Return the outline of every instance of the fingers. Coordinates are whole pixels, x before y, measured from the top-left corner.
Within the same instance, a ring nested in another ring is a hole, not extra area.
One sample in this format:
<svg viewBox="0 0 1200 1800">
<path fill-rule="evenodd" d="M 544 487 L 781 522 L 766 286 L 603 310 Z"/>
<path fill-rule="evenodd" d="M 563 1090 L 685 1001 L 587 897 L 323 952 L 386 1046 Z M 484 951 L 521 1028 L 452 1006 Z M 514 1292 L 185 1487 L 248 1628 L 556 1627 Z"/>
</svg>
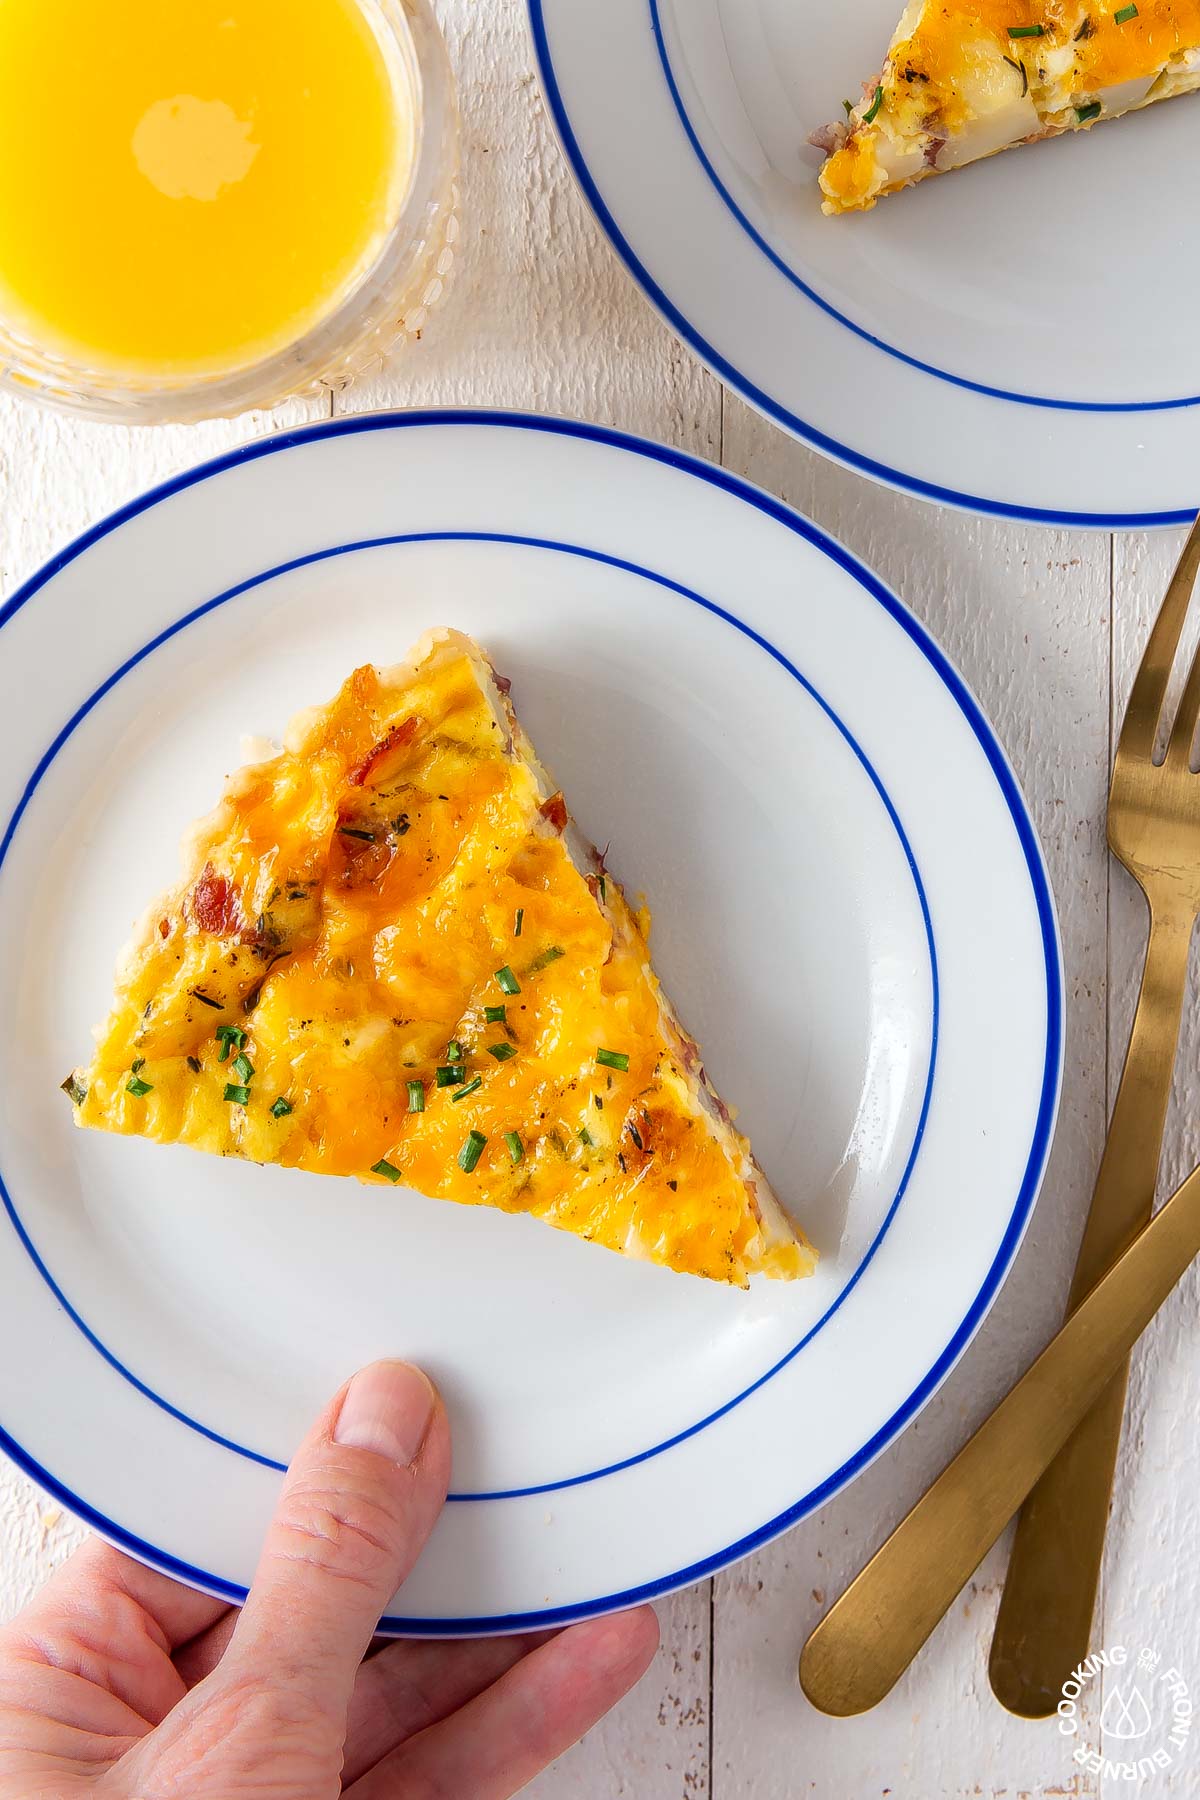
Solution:
<svg viewBox="0 0 1200 1800">
<path fill-rule="evenodd" d="M 346 1791 L 349 1800 L 507 1800 L 602 1717 L 646 1671 L 658 1644 L 658 1624 L 652 1610 L 645 1608 L 573 1627 L 529 1654 L 490 1688 L 453 1715 L 397 1749 Z"/>
<path fill-rule="evenodd" d="M 169 1658 L 173 1647 L 206 1627 L 229 1610 L 227 1604 L 192 1591 L 141 1565 L 99 1540 L 91 1538 L 66 1563 L 8 1630 L 27 1658 L 75 1676 L 124 1703 L 141 1719 L 156 1724 L 180 1698 L 184 1687 Z"/>
<path fill-rule="evenodd" d="M 297 1453 L 285 1481 L 251 1591 L 214 1680 L 271 1687 L 339 1722 L 343 1721 L 358 1669 L 381 1613 L 417 1558 L 445 1501 L 450 1469 L 449 1427 L 440 1399 L 424 1374 L 402 1362 L 381 1362 L 361 1371 L 335 1400 Z"/>
<path fill-rule="evenodd" d="M 230 1610 L 229 1603 L 198 1592 L 144 1566 L 98 1538 L 89 1538 L 61 1567 L 33 1601 L 31 1610 L 60 1611 L 60 1599 L 65 1593 L 73 1599 L 84 1593 L 109 1595 L 119 1606 L 126 1603 L 141 1609 L 159 1629 L 170 1648 L 189 1640 Z"/>
<path fill-rule="evenodd" d="M 526 1655 L 548 1639 L 545 1634 L 454 1642 L 410 1641 L 388 1645 L 361 1667 L 350 1706 L 345 1751 L 344 1781 L 347 1786 L 404 1741 L 452 1714 L 497 1680 Z"/>
<path fill-rule="evenodd" d="M 457 1710 L 553 1634 L 530 1634 L 518 1637 L 452 1642 L 409 1641 L 383 1644 L 360 1667 L 349 1706 L 345 1744 L 344 1780 L 347 1785 L 385 1756 L 400 1743 Z M 215 1670 L 229 1643 L 237 1618 L 231 1612 L 177 1653 L 173 1662 L 189 1690 Z"/>
</svg>

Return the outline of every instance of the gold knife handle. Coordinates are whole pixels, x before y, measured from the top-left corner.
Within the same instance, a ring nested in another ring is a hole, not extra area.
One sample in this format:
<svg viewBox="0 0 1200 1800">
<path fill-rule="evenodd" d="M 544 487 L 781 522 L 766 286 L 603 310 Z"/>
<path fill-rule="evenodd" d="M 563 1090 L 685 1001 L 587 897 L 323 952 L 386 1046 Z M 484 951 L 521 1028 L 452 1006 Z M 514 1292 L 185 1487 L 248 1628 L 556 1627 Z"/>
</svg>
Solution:
<svg viewBox="0 0 1200 1800">
<path fill-rule="evenodd" d="M 862 1712 L 884 1698 L 914 1658 L 1037 1479 L 1110 1382 L 1113 1373 L 1200 1249 L 1200 1172 L 1194 1172 L 1066 1322 L 1059 1333 L 873 1557 L 809 1637 L 800 1660 L 800 1684 L 815 1706 L 838 1717 Z"/>
<path fill-rule="evenodd" d="M 1061 1697 L 1062 1684 L 1088 1650 L 1122 1423 L 1128 1368 L 1123 1360 L 1101 1398 L 1042 1477 L 1021 1511 L 992 1644 L 989 1672 L 994 1694 L 1009 1711 L 1031 1718 L 1050 1716 Z M 1159 904 L 1154 896 L 1145 969 L 1129 1047 L 1068 1302 L 1072 1312 L 1151 1216 L 1186 982 L 1192 916 L 1190 908 Z"/>
</svg>

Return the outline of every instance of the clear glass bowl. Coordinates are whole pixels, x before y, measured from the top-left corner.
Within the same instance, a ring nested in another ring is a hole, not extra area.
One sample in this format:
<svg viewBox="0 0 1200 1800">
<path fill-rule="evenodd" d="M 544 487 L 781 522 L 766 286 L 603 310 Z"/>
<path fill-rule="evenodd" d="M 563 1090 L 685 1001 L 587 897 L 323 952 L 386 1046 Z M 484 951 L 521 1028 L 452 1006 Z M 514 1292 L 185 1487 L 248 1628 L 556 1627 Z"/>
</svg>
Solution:
<svg viewBox="0 0 1200 1800">
<path fill-rule="evenodd" d="M 312 329 L 284 349 L 236 370 L 204 375 L 123 375 L 73 364 L 18 335 L 0 319 L 0 386 L 49 406 L 91 418 L 126 423 L 189 422 L 270 407 L 289 397 L 342 389 L 420 331 L 451 275 L 457 244 L 458 115 L 452 70 L 430 0 L 358 0 L 399 66 L 416 108 L 415 156 L 409 183 L 396 217 L 373 262 Z"/>
</svg>

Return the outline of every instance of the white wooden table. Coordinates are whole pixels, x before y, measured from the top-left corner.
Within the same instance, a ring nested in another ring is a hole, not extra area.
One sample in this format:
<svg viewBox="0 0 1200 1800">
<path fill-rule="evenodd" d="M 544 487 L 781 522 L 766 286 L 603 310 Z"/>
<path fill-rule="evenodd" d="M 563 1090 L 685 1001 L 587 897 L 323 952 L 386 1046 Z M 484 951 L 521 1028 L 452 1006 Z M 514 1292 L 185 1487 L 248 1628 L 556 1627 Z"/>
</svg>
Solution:
<svg viewBox="0 0 1200 1800">
<path fill-rule="evenodd" d="M 531 1790 L 541 1800 L 756 1800 L 1059 1796 L 1200 1795 L 1200 1740 L 1173 1770 L 1138 1786 L 1082 1772 L 1055 1725 L 1014 1721 L 991 1698 L 985 1665 L 1003 1561 L 990 1557 L 899 1689 L 876 1712 L 854 1721 L 825 1720 L 803 1701 L 794 1676 L 799 1646 L 822 1610 L 1057 1324 L 1127 1033 L 1143 939 L 1142 910 L 1130 883 L 1105 855 L 1103 812 L 1114 723 L 1179 544 L 1178 534 L 1107 537 L 980 521 L 894 495 L 830 465 L 762 421 L 695 363 L 633 289 L 582 204 L 552 138 L 537 91 L 520 0 L 444 0 L 443 17 L 460 81 L 464 118 L 464 231 L 459 276 L 423 338 L 383 376 L 336 400 L 337 412 L 393 405 L 474 403 L 552 410 L 631 429 L 680 445 L 767 486 L 843 540 L 890 582 L 957 660 L 994 722 L 1031 800 L 1057 892 L 1068 979 L 1067 1071 L 1061 1122 L 1047 1183 L 1015 1271 L 965 1360 L 916 1423 L 854 1486 L 781 1541 L 719 1578 L 662 1604 L 663 1651 L 639 1691 Z M 1153 1645 L 1200 1684 L 1200 1421 L 1195 1282 L 1187 1281 L 1138 1353 L 1096 1642 Z M 0 593 L 8 593 L 64 540 L 150 483 L 243 439 L 328 412 L 328 402 L 191 428 L 132 431 L 73 423 L 0 399 Z M 0 1616 L 13 1612 L 82 1535 L 10 1466 L 0 1462 Z M 1200 1027 L 1190 1007 L 1170 1126 L 1164 1186 L 1200 1159 Z"/>
</svg>

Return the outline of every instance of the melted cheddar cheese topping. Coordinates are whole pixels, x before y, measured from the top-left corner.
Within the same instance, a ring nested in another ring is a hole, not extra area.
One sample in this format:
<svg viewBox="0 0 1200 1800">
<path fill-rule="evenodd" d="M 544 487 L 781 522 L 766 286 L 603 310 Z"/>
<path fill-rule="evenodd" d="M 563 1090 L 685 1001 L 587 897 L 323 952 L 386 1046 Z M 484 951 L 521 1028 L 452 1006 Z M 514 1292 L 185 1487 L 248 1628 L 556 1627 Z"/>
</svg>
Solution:
<svg viewBox="0 0 1200 1800">
<path fill-rule="evenodd" d="M 1024 68 L 1032 89 L 1064 101 L 1160 73 L 1178 54 L 1200 45 L 1200 0 L 1140 0 L 1136 12 L 1129 17 L 1127 0 L 1087 0 L 1086 5 L 1055 0 L 972 0 L 967 4 L 923 6 L 916 29 L 892 48 L 885 91 L 898 105 L 917 97 L 926 116 L 933 108 L 951 132 L 969 122 L 969 63 L 977 45 L 989 52 L 998 49 Z"/>
<path fill-rule="evenodd" d="M 792 1277 L 812 1269 L 812 1250 L 772 1216 L 769 1190 L 699 1067 L 696 1048 L 676 1023 L 650 967 L 643 931 L 600 859 L 573 853 L 566 808 L 538 766 L 486 661 L 468 639 L 439 632 L 414 666 L 357 670 L 332 703 L 295 721 L 282 754 L 241 771 L 191 845 L 189 878 L 150 914 L 119 975 L 116 1001 L 90 1068 L 72 1077 L 80 1124 L 361 1180 L 404 1183 L 428 1195 L 533 1215 L 600 1244 L 706 1277 L 743 1284 L 753 1271 Z"/>
</svg>

